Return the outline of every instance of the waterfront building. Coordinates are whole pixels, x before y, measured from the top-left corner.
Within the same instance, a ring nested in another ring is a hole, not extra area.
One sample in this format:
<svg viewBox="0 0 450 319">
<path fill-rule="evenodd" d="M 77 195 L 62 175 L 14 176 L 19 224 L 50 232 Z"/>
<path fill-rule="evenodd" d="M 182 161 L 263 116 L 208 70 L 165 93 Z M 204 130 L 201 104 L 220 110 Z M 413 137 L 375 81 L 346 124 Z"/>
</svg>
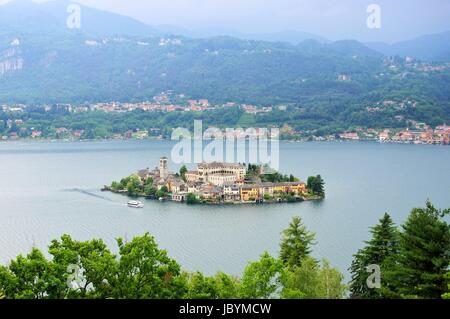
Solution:
<svg viewBox="0 0 450 319">
<path fill-rule="evenodd" d="M 204 200 L 217 203 L 224 202 L 250 202 L 261 201 L 267 194 L 272 199 L 280 196 L 284 194 L 291 194 L 295 196 L 301 196 L 307 193 L 306 183 L 300 182 L 266 183 L 261 183 L 245 184 L 246 166 L 241 164 L 217 163 L 205 163 L 199 164 L 197 170 L 187 172 L 184 180 L 177 174 L 170 173 L 168 166 L 168 158 L 162 157 L 159 162 L 159 166 L 152 170 L 146 169 L 138 171 L 136 175 L 144 182 L 151 178 L 156 189 L 160 190 L 165 186 L 173 201 L 181 202 L 185 202 L 188 194 L 193 194 L 200 200 Z"/>
<path fill-rule="evenodd" d="M 186 173 L 186 180 L 189 182 L 199 182 L 210 183 L 217 186 L 223 186 L 224 184 L 235 183 L 242 183 L 245 177 L 246 173 L 246 169 L 245 165 L 241 164 L 227 163 L 222 163 L 215 162 L 211 163 L 202 163 L 198 165 L 197 171 L 190 171 Z"/>
<path fill-rule="evenodd" d="M 229 185 L 224 185 L 223 188 L 223 192 L 225 201 L 230 201 L 232 202 L 241 200 L 240 192 L 240 188 L 238 185 L 234 185 L 233 184 Z"/>
<path fill-rule="evenodd" d="M 260 189 L 259 185 L 244 185 L 240 187 L 240 197 L 242 201 L 254 201 L 260 198 Z"/>
</svg>

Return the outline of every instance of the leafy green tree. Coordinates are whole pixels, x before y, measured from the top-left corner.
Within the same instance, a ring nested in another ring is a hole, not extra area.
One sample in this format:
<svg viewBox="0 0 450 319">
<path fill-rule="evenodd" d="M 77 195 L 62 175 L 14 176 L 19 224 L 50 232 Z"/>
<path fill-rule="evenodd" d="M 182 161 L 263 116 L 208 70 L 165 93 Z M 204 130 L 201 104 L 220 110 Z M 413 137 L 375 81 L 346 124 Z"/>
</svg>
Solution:
<svg viewBox="0 0 450 319">
<path fill-rule="evenodd" d="M 157 190 L 156 195 L 157 198 L 163 198 L 167 196 L 168 192 L 168 188 L 165 186 L 164 185 L 161 189 Z"/>
<path fill-rule="evenodd" d="M 132 176 L 131 176 L 127 184 L 126 183 L 126 187 L 128 195 L 133 196 L 137 196 L 141 192 L 142 184 L 142 183 L 139 177 L 134 175 Z"/>
<path fill-rule="evenodd" d="M 186 174 L 188 171 L 186 166 L 184 164 L 180 169 L 179 173 L 181 177 L 185 182 L 186 180 Z"/>
<path fill-rule="evenodd" d="M 366 268 L 370 265 L 378 265 L 383 273 L 387 270 L 388 266 L 385 261 L 394 256 L 398 253 L 399 232 L 389 214 L 385 213 L 377 225 L 371 228 L 371 232 L 372 236 L 371 240 L 365 242 L 366 246 L 355 254 L 350 270 L 352 277 L 350 284 L 351 297 L 354 298 L 375 299 L 384 297 L 380 289 L 370 289 L 367 285 L 367 279 L 369 275 Z M 386 281 L 383 285 L 389 285 Z"/>
<path fill-rule="evenodd" d="M 148 234 L 135 238 L 127 244 L 121 239 L 116 240 L 119 246 L 119 258 L 112 254 L 101 240 L 95 240 L 87 242 L 73 241 L 69 235 L 62 236 L 61 241 L 54 240 L 48 249 L 53 258 L 50 262 L 39 250 L 35 249 L 26 257 L 20 256 L 13 260 L 8 267 L 0 267 L 0 290 L 6 298 L 21 299 L 39 299 L 92 298 L 129 298 L 133 299 L 142 298 L 158 298 L 167 299 L 185 297 L 187 290 L 187 284 L 180 272 L 180 266 L 173 260 L 169 258 L 164 250 L 160 250 L 153 238 Z"/>
<path fill-rule="evenodd" d="M 218 298 L 221 299 L 234 299 L 239 298 L 239 293 L 241 284 L 238 278 L 228 275 L 222 272 L 220 272 L 215 276 L 215 280 L 218 293 Z"/>
<path fill-rule="evenodd" d="M 320 283 L 319 288 L 319 298 L 324 299 L 340 299 L 344 298 L 347 288 L 343 283 L 344 278 L 343 274 L 339 272 L 336 268 L 332 268 L 327 260 L 322 260 L 322 268 L 319 274 Z"/>
<path fill-rule="evenodd" d="M 267 299 L 276 297 L 276 294 L 280 287 L 280 280 L 283 270 L 283 265 L 281 261 L 271 257 L 266 251 L 258 261 L 250 263 L 245 269 L 242 279 L 242 283 L 240 291 L 240 297 L 247 299 Z"/>
<path fill-rule="evenodd" d="M 146 185 L 144 188 L 144 192 L 146 196 L 155 196 L 157 192 L 157 189 L 152 185 Z"/>
<path fill-rule="evenodd" d="M 125 243 L 120 237 L 117 241 L 119 248 L 119 254 L 120 258 L 117 267 L 117 273 L 114 277 L 112 295 L 115 298 L 148 299 L 163 299 L 182 298 L 186 291 L 186 286 L 181 274 L 180 267 L 176 261 L 168 257 L 166 250 L 159 249 L 153 237 L 147 233 L 141 237 L 135 237 L 131 242 Z"/>
<path fill-rule="evenodd" d="M 194 195 L 195 194 L 189 193 L 186 198 L 186 202 L 188 205 L 192 205 L 200 203 L 200 200 Z"/>
<path fill-rule="evenodd" d="M 105 243 L 101 240 L 95 240 L 83 242 L 76 241 L 67 235 L 63 235 L 60 241 L 53 240 L 49 248 L 49 252 L 53 257 L 53 262 L 61 277 L 62 280 L 73 287 L 67 293 L 66 297 L 71 298 L 107 298 L 111 296 L 112 288 L 111 283 L 114 283 L 118 263 L 115 255 L 110 252 Z"/>
<path fill-rule="evenodd" d="M 127 187 L 127 185 L 131 178 L 131 176 L 127 176 L 129 177 L 126 177 L 122 179 L 121 178 L 120 184 L 120 188 L 122 189 L 126 189 Z"/>
<path fill-rule="evenodd" d="M 325 185 L 324 181 L 321 176 L 322 175 L 318 175 L 316 176 L 312 176 L 308 177 L 307 184 L 307 188 L 315 195 L 323 197 L 325 196 L 325 192 L 324 185 Z"/>
<path fill-rule="evenodd" d="M 318 266 L 316 261 L 309 257 L 305 257 L 302 264 L 300 266 L 296 266 L 290 270 L 286 271 L 282 279 L 283 285 L 283 289 L 281 295 L 282 298 L 287 299 L 309 299 L 314 298 L 318 295 L 319 281 L 319 277 L 317 269 Z"/>
<path fill-rule="evenodd" d="M 448 281 L 446 277 L 450 260 L 450 225 L 442 218 L 446 215 L 450 213 L 450 209 L 442 210 L 437 209 L 428 201 L 425 208 L 414 208 L 411 212 L 407 220 L 402 226 L 402 231 L 400 236 L 398 253 L 391 258 L 390 270 L 386 273 L 385 280 L 391 284 L 387 287 L 386 292 L 390 297 L 401 298 L 428 298 L 437 299 L 447 292 L 448 286 Z"/>
<path fill-rule="evenodd" d="M 189 275 L 187 295 L 186 296 L 187 299 L 217 299 L 219 296 L 219 292 L 216 283 L 215 279 L 210 277 L 205 277 L 201 272 L 196 272 Z"/>
<path fill-rule="evenodd" d="M 148 177 L 145 181 L 144 185 L 147 186 L 153 186 L 154 182 L 154 181 L 152 177 Z"/>
<path fill-rule="evenodd" d="M 63 298 L 67 292 L 68 288 L 65 281 L 63 280 L 52 262 L 48 261 L 38 249 L 34 249 L 26 256 L 21 255 L 11 262 L 8 267 L 0 267 L 0 291 L 2 291 L 6 298 L 13 299 L 43 299 L 47 298 L 54 299 Z"/>
<path fill-rule="evenodd" d="M 448 292 L 442 295 L 442 298 L 445 299 L 450 299 L 450 284 L 448 286 Z M 447 274 L 447 278 L 449 281 L 450 282 L 450 272 L 448 273 Z"/>
<path fill-rule="evenodd" d="M 113 181 L 111 184 L 111 189 L 114 190 L 120 190 L 121 188 L 121 184 L 119 182 Z"/>
<path fill-rule="evenodd" d="M 235 299 L 239 297 L 240 284 L 238 279 L 221 272 L 217 273 L 214 277 L 207 277 L 198 271 L 194 273 L 184 273 L 188 287 L 185 298 L 190 299 Z"/>
<path fill-rule="evenodd" d="M 305 225 L 303 225 L 300 217 L 294 217 L 288 228 L 282 232 L 282 238 L 280 246 L 280 258 L 283 263 L 288 267 L 297 267 L 301 266 L 303 260 L 310 255 L 311 251 L 311 247 L 315 242 L 315 234 L 308 231 Z"/>
<path fill-rule="evenodd" d="M 292 268 L 286 271 L 282 279 L 283 287 L 281 298 L 288 299 L 340 299 L 344 297 L 346 289 L 345 285 L 342 284 L 344 277 L 338 270 L 330 267 L 329 263 L 325 259 L 322 263 L 322 267 L 313 259 L 309 257 L 305 257 L 301 266 Z"/>
</svg>

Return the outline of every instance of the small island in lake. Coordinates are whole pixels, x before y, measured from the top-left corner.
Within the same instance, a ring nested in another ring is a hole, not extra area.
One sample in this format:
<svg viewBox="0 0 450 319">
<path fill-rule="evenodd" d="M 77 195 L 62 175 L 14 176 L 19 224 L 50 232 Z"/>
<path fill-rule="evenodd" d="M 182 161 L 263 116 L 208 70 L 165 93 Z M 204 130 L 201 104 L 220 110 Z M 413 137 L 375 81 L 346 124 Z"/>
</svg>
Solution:
<svg viewBox="0 0 450 319">
<path fill-rule="evenodd" d="M 324 181 L 320 175 L 309 177 L 306 184 L 292 175 L 288 176 L 272 171 L 267 166 L 215 162 L 198 164 L 196 171 L 188 171 L 184 165 L 178 173 L 171 173 L 168 168 L 168 161 L 167 157 L 162 157 L 158 167 L 152 170 L 148 169 L 141 170 L 123 179 L 119 182 L 114 182 L 109 186 L 105 186 L 103 190 L 127 195 L 133 197 L 144 197 L 149 199 L 166 200 L 190 204 L 230 204 L 299 202 L 307 200 L 319 200 L 325 198 Z"/>
</svg>

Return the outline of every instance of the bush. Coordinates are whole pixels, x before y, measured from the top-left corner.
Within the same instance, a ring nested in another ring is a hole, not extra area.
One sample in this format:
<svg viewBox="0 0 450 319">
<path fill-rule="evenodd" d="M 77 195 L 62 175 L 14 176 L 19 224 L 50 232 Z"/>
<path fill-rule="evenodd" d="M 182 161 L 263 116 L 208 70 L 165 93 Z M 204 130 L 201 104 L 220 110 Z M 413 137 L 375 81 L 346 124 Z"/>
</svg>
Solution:
<svg viewBox="0 0 450 319">
<path fill-rule="evenodd" d="M 190 193 L 187 195 L 186 202 L 188 205 L 192 205 L 199 204 L 200 202 L 200 201 L 194 194 Z"/>
</svg>

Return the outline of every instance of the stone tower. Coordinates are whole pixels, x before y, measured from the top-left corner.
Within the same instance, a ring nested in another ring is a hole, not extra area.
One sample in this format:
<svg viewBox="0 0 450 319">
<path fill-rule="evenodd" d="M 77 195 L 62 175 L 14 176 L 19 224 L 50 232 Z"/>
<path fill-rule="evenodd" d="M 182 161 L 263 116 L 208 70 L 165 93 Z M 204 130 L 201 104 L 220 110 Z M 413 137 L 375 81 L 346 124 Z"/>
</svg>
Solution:
<svg viewBox="0 0 450 319">
<path fill-rule="evenodd" d="M 167 178 L 169 174 L 168 167 L 168 159 L 166 157 L 162 157 L 161 159 L 160 157 L 160 164 L 159 166 L 160 176 L 162 179 L 166 179 Z"/>
</svg>

